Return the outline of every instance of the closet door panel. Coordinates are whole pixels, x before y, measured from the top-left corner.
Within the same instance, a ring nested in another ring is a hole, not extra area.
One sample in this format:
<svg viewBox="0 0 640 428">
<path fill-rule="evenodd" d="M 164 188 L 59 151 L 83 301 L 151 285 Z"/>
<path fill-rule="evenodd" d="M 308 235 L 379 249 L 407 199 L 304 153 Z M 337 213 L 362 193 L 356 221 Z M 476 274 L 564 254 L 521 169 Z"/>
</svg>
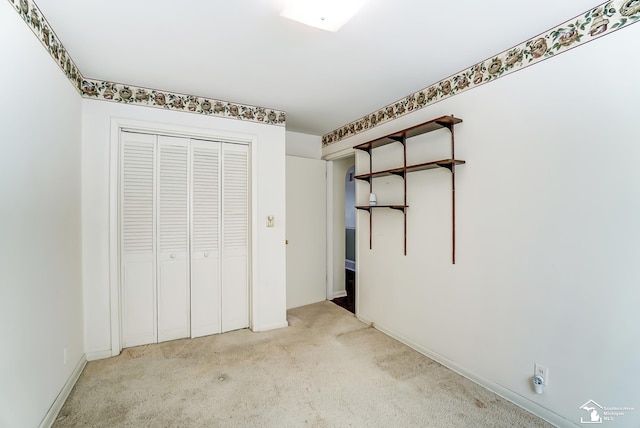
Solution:
<svg viewBox="0 0 640 428">
<path fill-rule="evenodd" d="M 188 281 L 188 261 L 185 253 L 177 253 L 174 258 L 167 254 L 159 254 L 158 291 L 158 342 L 160 342 L 182 338 L 189 337 L 190 333 L 190 326 L 189 319 L 190 307 Z"/>
<path fill-rule="evenodd" d="M 145 255 L 130 255 L 123 262 L 124 307 L 123 312 L 123 347 L 129 347 L 152 343 L 156 343 L 156 311 L 155 300 L 156 296 L 154 268 L 153 258 Z"/>
<path fill-rule="evenodd" d="M 158 301 L 158 342 L 166 341 L 190 336 L 190 326 L 189 245 L 189 204 L 188 139 L 182 138 L 158 136 L 157 206 L 158 214 L 158 279 L 157 283 Z"/>
<path fill-rule="evenodd" d="M 121 271 L 121 288 L 123 296 L 122 318 L 123 346 L 128 347 L 157 342 L 156 318 L 155 207 L 154 199 L 155 189 L 155 176 L 156 136 L 124 132 L 121 135 L 120 197 Z"/>
<path fill-rule="evenodd" d="M 222 190 L 222 301 L 222 332 L 249 327 L 248 263 L 249 220 L 249 184 L 248 175 L 249 155 L 247 146 L 235 144 L 223 144 L 222 149 L 222 175 L 223 179 Z"/>
<path fill-rule="evenodd" d="M 191 337 L 197 337 L 221 332 L 220 265 L 220 182 L 221 166 L 220 143 L 191 140 L 191 175 L 192 187 L 191 210 L 191 319 L 192 326 Z"/>
<path fill-rule="evenodd" d="M 220 321 L 220 278 L 219 259 L 217 255 L 210 253 L 209 256 L 192 256 L 192 323 L 191 338 L 199 337 L 219 333 L 221 332 Z"/>
<path fill-rule="evenodd" d="M 223 258 L 222 299 L 222 332 L 246 328 L 249 326 L 248 305 L 248 295 L 247 256 L 238 252 L 227 252 Z"/>
</svg>

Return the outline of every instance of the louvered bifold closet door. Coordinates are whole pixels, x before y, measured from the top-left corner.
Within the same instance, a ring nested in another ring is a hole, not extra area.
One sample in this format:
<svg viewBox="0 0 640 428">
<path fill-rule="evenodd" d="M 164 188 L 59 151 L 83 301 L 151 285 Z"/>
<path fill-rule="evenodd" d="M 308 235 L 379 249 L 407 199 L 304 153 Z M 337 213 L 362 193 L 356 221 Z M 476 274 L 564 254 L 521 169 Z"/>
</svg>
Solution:
<svg viewBox="0 0 640 428">
<path fill-rule="evenodd" d="M 222 332 L 249 327 L 248 263 L 249 259 L 248 247 L 249 239 L 249 158 L 248 145 L 230 144 L 224 143 L 222 147 L 222 253 L 222 261 L 221 265 L 222 273 Z"/>
<path fill-rule="evenodd" d="M 123 346 L 128 347 L 157 342 L 156 326 L 155 235 L 155 163 L 156 137 L 151 135 L 121 132 L 120 203 L 121 280 L 123 297 L 122 318 Z"/>
<path fill-rule="evenodd" d="M 158 276 L 157 280 L 158 324 L 158 342 L 166 341 L 190 336 L 189 235 L 189 178 L 188 163 L 189 140 L 185 138 L 158 136 L 158 183 L 157 187 L 158 231 Z"/>
<path fill-rule="evenodd" d="M 220 311 L 221 302 L 220 295 L 220 196 L 221 168 L 220 143 L 207 141 L 191 140 L 191 176 L 192 184 L 191 209 L 191 337 L 198 337 L 221 332 Z"/>
</svg>

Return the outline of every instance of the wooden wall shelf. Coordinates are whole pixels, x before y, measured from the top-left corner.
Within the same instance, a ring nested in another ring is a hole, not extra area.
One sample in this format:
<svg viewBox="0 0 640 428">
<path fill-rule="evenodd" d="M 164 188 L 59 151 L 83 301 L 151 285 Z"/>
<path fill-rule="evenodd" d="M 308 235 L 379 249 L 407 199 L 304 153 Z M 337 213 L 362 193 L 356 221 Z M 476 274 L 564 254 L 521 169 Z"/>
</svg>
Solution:
<svg viewBox="0 0 640 428">
<path fill-rule="evenodd" d="M 386 208 L 398 210 L 403 211 L 409 206 L 405 205 L 360 205 L 355 207 L 356 209 L 368 211 L 378 208 Z"/>
<path fill-rule="evenodd" d="M 364 150 L 368 150 L 380 147 L 397 142 L 402 142 L 407 138 L 409 138 L 430 132 L 444 128 L 452 130 L 454 125 L 462 122 L 462 119 L 456 118 L 452 116 L 444 116 L 403 130 L 359 145 L 354 147 L 355 149 Z"/>
<path fill-rule="evenodd" d="M 404 183 L 404 204 L 384 205 L 360 205 L 355 207 L 370 213 L 370 250 L 372 246 L 373 221 L 372 210 L 378 208 L 389 208 L 403 212 L 404 226 L 404 254 L 407 255 L 407 191 L 406 174 L 408 173 L 446 167 L 451 173 L 452 179 L 451 183 L 452 195 L 452 263 L 455 263 L 455 166 L 465 164 L 464 160 L 455 159 L 455 149 L 454 126 L 463 120 L 452 116 L 444 116 L 429 121 L 371 141 L 356 146 L 353 148 L 369 153 L 369 172 L 354 176 L 356 179 L 365 181 L 369 183 L 370 193 L 373 193 L 373 178 L 394 175 L 400 177 Z M 414 164 L 407 164 L 406 144 L 408 139 L 419 135 L 438 130 L 444 128 L 449 129 L 451 136 L 451 158 Z M 379 171 L 372 170 L 373 149 L 400 142 L 403 147 L 403 165 L 398 167 Z"/>
<path fill-rule="evenodd" d="M 446 168 L 450 170 L 453 164 L 458 165 L 466 163 L 464 160 L 448 159 L 434 161 L 413 165 L 409 165 L 405 167 L 400 167 L 387 170 L 370 173 L 360 174 L 353 178 L 368 181 L 372 178 L 394 175 L 403 176 L 408 172 L 414 172 L 438 168 Z"/>
</svg>

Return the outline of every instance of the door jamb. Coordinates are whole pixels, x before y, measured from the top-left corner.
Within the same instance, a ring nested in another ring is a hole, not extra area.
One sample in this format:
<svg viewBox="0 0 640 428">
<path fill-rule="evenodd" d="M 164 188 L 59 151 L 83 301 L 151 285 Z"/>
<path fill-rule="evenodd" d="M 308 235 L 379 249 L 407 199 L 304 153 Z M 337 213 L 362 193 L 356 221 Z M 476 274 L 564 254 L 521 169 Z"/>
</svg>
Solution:
<svg viewBox="0 0 640 428">
<path fill-rule="evenodd" d="M 347 148 L 328 156 L 321 158 L 327 161 L 327 224 L 327 300 L 333 300 L 335 297 L 334 277 L 335 269 L 339 267 L 334 266 L 334 253 L 333 249 L 335 241 L 334 232 L 334 195 L 334 163 L 332 162 L 345 158 L 355 156 L 355 150 L 352 148 Z M 344 212 L 340 215 L 344 216 Z M 340 268 L 344 269 L 344 265 Z M 344 183 L 343 177 L 342 182 Z"/>
<path fill-rule="evenodd" d="M 333 246 L 334 238 L 334 224 L 333 217 L 334 213 L 333 192 L 333 174 L 334 166 L 333 161 L 327 161 L 326 166 L 326 211 L 327 226 L 326 233 L 326 255 L 327 259 L 326 266 L 327 267 L 326 296 L 326 300 L 333 300 L 334 288 L 334 268 L 333 264 L 334 256 Z"/>
</svg>

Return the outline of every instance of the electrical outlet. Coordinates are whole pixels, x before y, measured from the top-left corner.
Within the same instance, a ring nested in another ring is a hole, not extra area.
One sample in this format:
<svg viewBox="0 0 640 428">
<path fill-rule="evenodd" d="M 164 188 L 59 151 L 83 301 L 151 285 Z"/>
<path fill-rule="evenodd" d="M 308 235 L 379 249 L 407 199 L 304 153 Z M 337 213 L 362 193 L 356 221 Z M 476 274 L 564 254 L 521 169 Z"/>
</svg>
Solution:
<svg viewBox="0 0 640 428">
<path fill-rule="evenodd" d="M 539 376 L 543 378 L 543 385 L 548 386 L 549 378 L 549 370 L 548 368 L 537 363 L 535 363 L 534 366 L 534 376 Z"/>
<path fill-rule="evenodd" d="M 67 347 L 65 346 L 63 350 L 63 362 L 66 366 L 67 362 Z"/>
</svg>

